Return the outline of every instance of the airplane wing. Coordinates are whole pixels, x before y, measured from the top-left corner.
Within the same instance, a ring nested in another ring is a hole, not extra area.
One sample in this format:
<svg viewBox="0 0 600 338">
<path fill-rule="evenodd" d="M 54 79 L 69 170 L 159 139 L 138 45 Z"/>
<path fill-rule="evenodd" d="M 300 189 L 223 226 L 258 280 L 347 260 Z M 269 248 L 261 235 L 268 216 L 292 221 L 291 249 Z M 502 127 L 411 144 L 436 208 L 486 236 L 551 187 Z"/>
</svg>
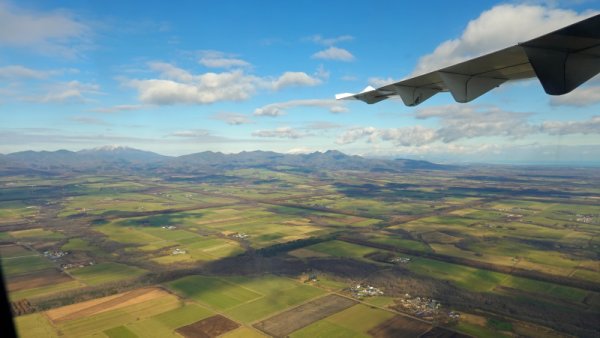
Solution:
<svg viewBox="0 0 600 338">
<path fill-rule="evenodd" d="M 357 94 L 346 93 L 335 95 L 338 100 L 356 99 L 371 104 L 384 100 L 392 96 L 399 96 L 406 106 L 416 106 L 437 93 L 449 91 L 457 102 L 464 103 L 469 102 L 507 81 L 537 77 L 548 95 L 562 95 L 570 92 L 600 72 L 600 14 L 523 43 L 425 74 L 377 88 L 369 87 Z"/>
</svg>

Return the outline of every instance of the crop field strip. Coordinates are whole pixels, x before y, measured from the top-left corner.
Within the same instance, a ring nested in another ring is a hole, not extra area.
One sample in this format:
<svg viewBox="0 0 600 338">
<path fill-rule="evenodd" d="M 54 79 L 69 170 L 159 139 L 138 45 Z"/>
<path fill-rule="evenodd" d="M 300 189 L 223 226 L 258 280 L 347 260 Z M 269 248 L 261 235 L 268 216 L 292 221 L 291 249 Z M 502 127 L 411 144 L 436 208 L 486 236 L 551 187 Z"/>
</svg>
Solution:
<svg viewBox="0 0 600 338">
<path fill-rule="evenodd" d="M 551 275 L 536 271 L 527 270 L 509 266 L 501 266 L 475 260 L 446 255 L 438 254 L 431 252 L 423 252 L 380 243 L 375 243 L 368 241 L 354 238 L 344 237 L 340 237 L 339 240 L 369 247 L 404 253 L 410 255 L 436 260 L 449 263 L 463 265 L 479 269 L 483 269 L 542 281 L 552 283 L 562 284 L 561 285 L 583 289 L 596 292 L 600 292 L 600 285 L 584 280 L 575 280 L 555 275 Z"/>
</svg>

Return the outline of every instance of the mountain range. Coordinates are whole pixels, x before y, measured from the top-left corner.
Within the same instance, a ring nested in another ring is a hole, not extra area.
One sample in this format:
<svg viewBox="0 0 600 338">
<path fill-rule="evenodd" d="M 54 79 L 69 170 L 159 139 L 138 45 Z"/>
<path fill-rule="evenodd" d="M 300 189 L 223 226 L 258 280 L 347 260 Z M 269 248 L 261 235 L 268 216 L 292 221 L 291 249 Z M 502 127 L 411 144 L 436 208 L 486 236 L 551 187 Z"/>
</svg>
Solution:
<svg viewBox="0 0 600 338">
<path fill-rule="evenodd" d="M 23 151 L 0 156 L 0 173 L 11 173 L 26 170 L 51 173 L 64 172 L 109 172 L 135 170 L 138 174 L 147 171 L 154 172 L 197 173 L 201 172 L 210 173 L 225 170 L 245 168 L 263 168 L 292 170 L 308 172 L 322 170 L 345 170 L 396 171 L 420 169 L 435 170 L 450 169 L 450 166 L 436 164 L 425 161 L 402 159 L 391 160 L 367 158 L 354 155 L 348 155 L 335 150 L 305 154 L 285 154 L 268 151 L 254 151 L 229 154 L 208 151 L 174 157 L 162 155 L 153 152 L 120 146 L 105 146 L 97 148 L 78 151 L 59 150 L 55 151 Z"/>
</svg>

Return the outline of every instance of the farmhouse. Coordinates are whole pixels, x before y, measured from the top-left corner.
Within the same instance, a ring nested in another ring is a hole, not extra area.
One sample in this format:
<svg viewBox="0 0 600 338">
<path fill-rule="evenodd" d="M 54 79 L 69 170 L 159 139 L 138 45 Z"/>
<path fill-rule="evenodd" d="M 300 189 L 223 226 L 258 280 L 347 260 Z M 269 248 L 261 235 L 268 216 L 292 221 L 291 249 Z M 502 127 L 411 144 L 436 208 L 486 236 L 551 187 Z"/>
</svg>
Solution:
<svg viewBox="0 0 600 338">
<path fill-rule="evenodd" d="M 385 293 L 381 290 L 377 288 L 367 284 L 357 284 L 353 287 L 351 287 L 351 290 L 353 297 L 358 298 L 368 297 L 375 296 L 380 296 L 384 294 Z"/>
<path fill-rule="evenodd" d="M 410 262 L 411 260 L 411 258 L 407 257 L 394 257 L 388 260 L 389 263 L 398 264 L 398 263 L 405 264 Z"/>
<path fill-rule="evenodd" d="M 231 237 L 241 239 L 246 239 L 250 237 L 248 234 L 244 233 L 238 233 L 231 235 Z"/>
<path fill-rule="evenodd" d="M 69 254 L 69 252 L 60 250 L 51 250 L 47 251 L 44 251 L 43 254 L 46 257 L 52 259 L 57 259 L 65 256 Z"/>
<path fill-rule="evenodd" d="M 187 252 L 188 251 L 178 248 L 177 248 L 172 251 L 172 255 L 186 254 Z"/>
</svg>

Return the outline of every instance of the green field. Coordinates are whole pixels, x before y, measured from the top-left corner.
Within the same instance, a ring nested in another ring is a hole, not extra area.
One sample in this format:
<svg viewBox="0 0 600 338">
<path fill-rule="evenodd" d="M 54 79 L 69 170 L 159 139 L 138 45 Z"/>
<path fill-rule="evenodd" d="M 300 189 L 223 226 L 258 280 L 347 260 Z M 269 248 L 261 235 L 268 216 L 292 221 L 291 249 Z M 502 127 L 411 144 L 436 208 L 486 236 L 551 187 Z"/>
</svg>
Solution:
<svg viewBox="0 0 600 338">
<path fill-rule="evenodd" d="M 102 263 L 72 270 L 70 274 L 78 280 L 88 285 L 97 285 L 125 280 L 139 277 L 145 274 L 147 272 L 142 269 L 126 265 L 110 262 L 112 263 Z"/>
<path fill-rule="evenodd" d="M 54 267 L 54 264 L 43 256 L 22 256 L 10 258 L 2 259 L 2 266 L 4 274 L 8 277 L 16 275 L 28 273 L 39 270 L 42 270 Z"/>
<path fill-rule="evenodd" d="M 307 247 L 307 249 L 327 254 L 332 256 L 339 257 L 344 257 L 360 259 L 364 259 L 364 256 L 379 251 L 376 249 L 370 248 L 358 245 L 340 241 L 331 241 L 317 244 Z"/>
<path fill-rule="evenodd" d="M 232 307 L 261 297 L 261 294 L 233 283 L 228 282 L 220 278 L 199 276 L 190 276 L 168 283 L 167 287 L 183 297 L 197 301 L 216 310 L 224 310 Z"/>
<path fill-rule="evenodd" d="M 223 277 L 219 278 L 199 276 L 188 276 L 169 283 L 167 287 L 183 297 L 195 301 L 217 311 L 224 311 L 229 316 L 244 323 L 248 323 L 265 317 L 269 315 L 323 294 L 323 290 L 288 279 L 274 276 L 267 276 L 255 278 L 241 277 Z"/>
</svg>

